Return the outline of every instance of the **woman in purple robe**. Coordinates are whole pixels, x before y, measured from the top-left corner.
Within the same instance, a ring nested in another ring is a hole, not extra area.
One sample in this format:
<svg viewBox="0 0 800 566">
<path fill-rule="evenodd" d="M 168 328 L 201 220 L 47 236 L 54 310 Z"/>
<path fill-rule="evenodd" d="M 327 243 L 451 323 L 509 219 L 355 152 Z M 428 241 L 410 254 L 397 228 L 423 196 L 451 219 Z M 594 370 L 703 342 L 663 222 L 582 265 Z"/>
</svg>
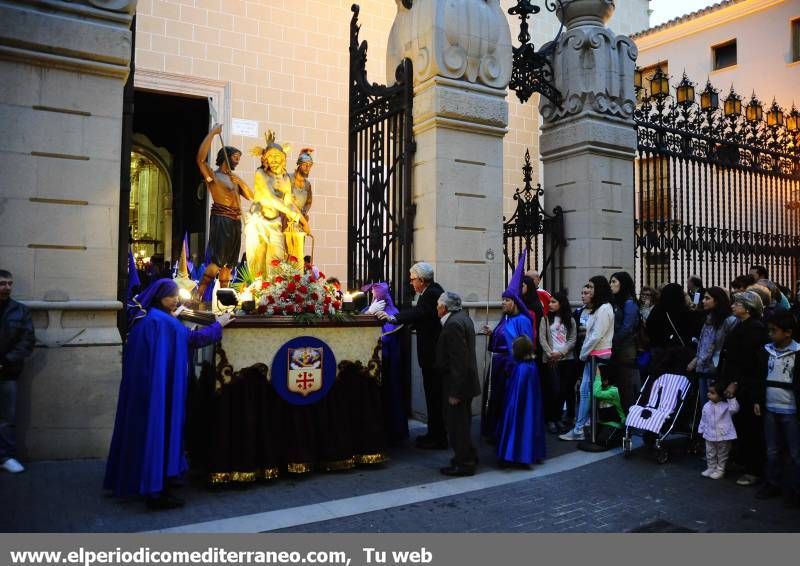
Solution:
<svg viewBox="0 0 800 566">
<path fill-rule="evenodd" d="M 168 492 L 168 480 L 182 475 L 188 468 L 183 449 L 190 352 L 190 347 L 200 347 L 220 340 L 223 326 L 230 321 L 230 315 L 222 315 L 210 326 L 197 330 L 190 330 L 175 317 L 179 302 L 178 287 L 172 279 L 160 279 L 151 284 L 146 291 L 136 296 L 128 306 L 129 333 L 123 356 L 123 369 L 115 424 L 103 486 L 117 496 L 143 495 L 149 508 L 166 509 L 182 506 L 183 502 Z"/>
</svg>

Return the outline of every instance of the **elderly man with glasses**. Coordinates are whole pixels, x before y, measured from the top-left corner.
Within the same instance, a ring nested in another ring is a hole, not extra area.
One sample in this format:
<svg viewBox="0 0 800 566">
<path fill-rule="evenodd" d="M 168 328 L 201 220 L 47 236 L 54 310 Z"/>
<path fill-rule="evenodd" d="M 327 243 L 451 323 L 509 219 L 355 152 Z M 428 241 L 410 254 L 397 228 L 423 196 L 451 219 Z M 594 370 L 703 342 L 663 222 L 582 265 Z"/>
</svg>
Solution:
<svg viewBox="0 0 800 566">
<path fill-rule="evenodd" d="M 421 262 L 413 265 L 409 271 L 409 280 L 416 294 L 415 306 L 405 309 L 392 316 L 382 312 L 375 314 L 379 319 L 402 324 L 412 324 L 417 334 L 417 355 L 423 378 L 428 420 L 428 432 L 416 438 L 416 447 L 423 449 L 447 449 L 448 445 L 444 417 L 444 404 L 441 379 L 436 370 L 436 347 L 441 330 L 441 326 L 437 312 L 437 301 L 444 290 L 434 279 L 434 268 L 428 263 Z"/>
</svg>

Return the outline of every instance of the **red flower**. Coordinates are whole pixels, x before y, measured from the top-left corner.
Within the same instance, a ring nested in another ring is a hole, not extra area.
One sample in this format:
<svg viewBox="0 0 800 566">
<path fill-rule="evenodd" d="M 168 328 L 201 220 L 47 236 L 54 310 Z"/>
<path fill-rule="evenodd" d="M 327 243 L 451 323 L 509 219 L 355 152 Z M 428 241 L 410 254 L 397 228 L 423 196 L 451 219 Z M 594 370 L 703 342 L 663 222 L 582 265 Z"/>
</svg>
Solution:
<svg viewBox="0 0 800 566">
<path fill-rule="evenodd" d="M 328 314 L 330 309 L 328 304 L 324 304 L 322 308 L 322 310 L 324 314 Z"/>
<path fill-rule="evenodd" d="M 280 260 L 276 259 L 274 259 L 271 261 L 271 265 L 274 267 L 278 267 L 280 264 L 281 263 Z"/>
<path fill-rule="evenodd" d="M 294 306 L 290 304 L 285 307 L 285 310 L 286 314 L 294 314 L 295 310 Z"/>
<path fill-rule="evenodd" d="M 293 277 L 293 278 L 295 282 L 299 282 L 302 278 L 303 277 L 299 274 L 295 274 Z"/>
<path fill-rule="evenodd" d="M 319 278 L 322 279 L 326 279 L 326 277 L 324 273 L 320 271 L 319 274 Z"/>
<path fill-rule="evenodd" d="M 300 293 L 305 294 L 303 295 L 308 294 L 308 287 L 304 285 L 300 285 L 298 289 Z"/>
<path fill-rule="evenodd" d="M 265 313 L 267 309 L 266 305 L 261 305 L 257 308 L 257 312 L 260 314 L 261 314 Z"/>
<path fill-rule="evenodd" d="M 338 300 L 333 302 L 333 306 L 335 309 L 339 309 L 340 308 L 342 303 Z"/>
<path fill-rule="evenodd" d="M 284 279 L 280 276 L 276 276 L 274 280 L 275 283 L 280 283 L 284 281 Z"/>
<path fill-rule="evenodd" d="M 298 262 L 298 258 L 292 255 L 290 257 L 289 255 L 288 262 L 291 263 L 296 263 Z"/>
<path fill-rule="evenodd" d="M 323 302 L 326 306 L 327 305 L 331 304 L 332 300 L 330 296 L 325 296 L 323 300 Z"/>
<path fill-rule="evenodd" d="M 300 305 L 302 305 L 305 301 L 305 297 L 299 294 L 295 294 L 294 298 L 294 302 Z"/>
<path fill-rule="evenodd" d="M 309 313 L 314 313 L 315 311 L 315 306 L 312 304 L 307 304 L 305 307 L 305 311 Z"/>
<path fill-rule="evenodd" d="M 275 299 L 273 296 L 269 295 L 268 297 L 267 295 L 267 301 L 269 304 L 273 304 L 275 303 Z"/>
<path fill-rule="evenodd" d="M 275 306 L 273 310 L 274 314 L 279 315 L 283 313 L 283 311 L 282 307 L 278 306 Z"/>
<path fill-rule="evenodd" d="M 266 281 L 262 281 L 261 288 L 263 290 L 268 288 L 270 284 L 270 283 Z"/>
<path fill-rule="evenodd" d="M 310 282 L 308 283 L 312 283 L 316 282 L 317 279 L 312 275 L 309 275 L 308 281 Z"/>
<path fill-rule="evenodd" d="M 288 295 L 287 291 L 283 291 L 280 295 L 280 298 L 284 300 L 288 299 Z"/>
<path fill-rule="evenodd" d="M 293 293 L 296 291 L 297 287 L 295 283 L 290 281 L 287 286 L 287 290 L 289 293 Z"/>
<path fill-rule="evenodd" d="M 319 296 L 316 292 L 312 292 L 310 296 L 311 300 L 316 302 L 317 301 L 319 300 Z"/>
</svg>

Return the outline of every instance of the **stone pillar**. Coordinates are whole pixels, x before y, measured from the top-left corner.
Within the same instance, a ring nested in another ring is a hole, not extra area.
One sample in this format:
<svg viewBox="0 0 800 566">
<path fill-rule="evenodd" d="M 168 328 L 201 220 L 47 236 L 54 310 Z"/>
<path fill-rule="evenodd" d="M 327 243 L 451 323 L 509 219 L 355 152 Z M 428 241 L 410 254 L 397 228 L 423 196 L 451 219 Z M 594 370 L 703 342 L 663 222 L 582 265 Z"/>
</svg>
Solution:
<svg viewBox="0 0 800 566">
<path fill-rule="evenodd" d="M 511 76 L 511 38 L 506 18 L 497 0 L 415 0 L 410 10 L 397 0 L 398 12 L 389 37 L 387 53 L 387 82 L 394 82 L 394 70 L 404 57 L 412 59 L 414 70 L 414 133 L 417 146 L 414 163 L 413 196 L 417 208 L 414 226 L 414 261 L 427 261 L 434 265 L 437 280 L 447 289 L 459 292 L 466 301 L 484 301 L 498 298 L 502 290 L 502 199 L 503 137 L 507 131 L 508 115 L 506 88 Z M 485 259 L 488 248 L 494 250 L 495 258 L 491 264 Z M 487 272 L 493 270 L 492 290 L 487 289 Z"/>
<path fill-rule="evenodd" d="M 32 308 L 38 345 L 20 381 L 17 429 L 22 459 L 92 457 L 106 456 L 113 422 L 121 370 L 121 342 L 115 315 L 122 305 L 117 300 L 117 272 L 122 100 L 131 54 L 131 22 L 136 0 L 97 0 L 36 2 L 9 0 L 0 4 L 0 121 L 3 125 L 0 152 L 3 181 L 0 185 L 0 223 L 3 227 L 0 266 L 15 274 L 14 296 Z"/>
<path fill-rule="evenodd" d="M 561 205 L 565 213 L 565 231 L 568 244 L 564 253 L 565 283 L 571 300 L 579 301 L 581 288 L 590 276 L 623 270 L 633 273 L 634 259 L 633 225 L 634 219 L 633 166 L 637 141 L 633 118 L 635 103 L 633 80 L 637 49 L 628 37 L 616 35 L 604 25 L 614 12 L 615 0 L 572 0 L 563 2 L 564 10 L 557 14 L 567 27 L 556 43 L 553 65 L 555 83 L 563 98 L 560 107 L 542 96 L 539 107 L 543 122 L 540 144 L 543 163 L 543 175 L 547 210 Z"/>
</svg>

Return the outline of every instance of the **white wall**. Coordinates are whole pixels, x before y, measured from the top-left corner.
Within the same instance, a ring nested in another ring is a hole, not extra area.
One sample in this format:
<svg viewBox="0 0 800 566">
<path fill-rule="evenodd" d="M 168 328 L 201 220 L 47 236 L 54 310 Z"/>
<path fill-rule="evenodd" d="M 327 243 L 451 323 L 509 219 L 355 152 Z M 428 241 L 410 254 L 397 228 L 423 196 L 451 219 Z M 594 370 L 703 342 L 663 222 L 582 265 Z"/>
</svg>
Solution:
<svg viewBox="0 0 800 566">
<path fill-rule="evenodd" d="M 733 84 L 737 93 L 744 97 L 743 104 L 747 103 L 753 90 L 767 108 L 774 97 L 785 108 L 790 108 L 793 102 L 800 104 L 800 62 L 791 62 L 791 39 L 790 20 L 800 17 L 800 0 L 749 0 L 661 31 L 633 38 L 639 48 L 639 67 L 645 67 L 667 59 L 673 85 L 678 83 L 684 70 L 697 85 L 697 93 L 705 86 L 707 77 L 719 91 L 722 100 Z M 714 71 L 712 47 L 735 38 L 737 42 L 737 65 Z"/>
</svg>

